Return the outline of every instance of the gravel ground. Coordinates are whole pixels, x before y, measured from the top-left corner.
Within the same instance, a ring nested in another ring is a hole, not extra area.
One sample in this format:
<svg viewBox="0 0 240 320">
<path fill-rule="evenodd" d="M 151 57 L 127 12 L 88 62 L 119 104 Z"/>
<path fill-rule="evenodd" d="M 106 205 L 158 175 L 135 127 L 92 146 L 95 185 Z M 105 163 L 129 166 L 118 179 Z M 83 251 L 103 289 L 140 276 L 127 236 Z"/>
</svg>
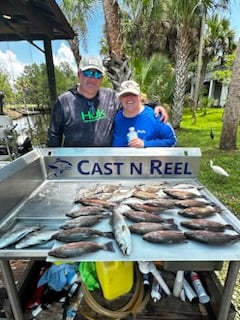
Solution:
<svg viewBox="0 0 240 320">
<path fill-rule="evenodd" d="M 236 313 L 235 320 L 240 320 L 240 270 L 237 277 L 236 283 L 233 294 L 232 298 L 232 302 L 234 305 L 236 309 Z M 226 277 L 228 266 L 228 262 L 224 262 L 224 264 L 222 270 L 217 272 L 216 273 L 219 279 L 223 286 Z"/>
</svg>

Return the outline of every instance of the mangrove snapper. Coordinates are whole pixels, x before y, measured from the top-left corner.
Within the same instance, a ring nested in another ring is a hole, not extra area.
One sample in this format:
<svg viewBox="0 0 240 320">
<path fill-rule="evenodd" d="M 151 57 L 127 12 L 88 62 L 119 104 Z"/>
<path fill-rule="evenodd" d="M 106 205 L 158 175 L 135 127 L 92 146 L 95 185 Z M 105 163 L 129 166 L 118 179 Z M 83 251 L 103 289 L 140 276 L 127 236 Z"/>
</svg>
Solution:
<svg viewBox="0 0 240 320">
<path fill-rule="evenodd" d="M 233 230 L 233 226 L 232 226 L 229 224 L 225 224 L 218 222 L 205 219 L 191 219 L 193 220 L 188 220 L 180 222 L 180 225 L 187 228 L 195 230 L 204 230 L 209 231 L 222 232 L 227 229 Z"/>
<path fill-rule="evenodd" d="M 104 244 L 101 244 L 89 241 L 80 241 L 82 242 L 77 242 L 69 243 L 56 247 L 52 249 L 48 252 L 48 255 L 51 256 L 58 258 L 75 258 L 87 253 L 95 252 L 100 250 L 104 250 L 113 252 L 116 250 L 114 250 L 112 241 L 109 242 Z"/>
<path fill-rule="evenodd" d="M 113 234 L 112 232 L 108 232 L 100 231 L 98 230 L 85 227 L 75 227 L 75 228 L 63 230 L 58 232 L 53 235 L 53 239 L 55 239 L 64 242 L 74 242 L 81 241 L 94 237 L 105 236 L 103 237 L 113 238 Z"/>
<path fill-rule="evenodd" d="M 80 206 L 78 210 L 70 211 L 71 212 L 64 214 L 67 216 L 71 218 L 75 218 L 81 216 L 97 215 L 101 213 L 106 211 L 105 209 L 99 206 L 82 206 L 81 208 Z"/>
<path fill-rule="evenodd" d="M 89 227 L 94 225 L 100 221 L 101 221 L 103 217 L 102 213 L 101 215 L 83 216 L 82 216 L 72 219 L 66 221 L 59 227 L 62 229 L 69 229 L 77 227 Z"/>
<path fill-rule="evenodd" d="M 144 234 L 142 237 L 144 240 L 155 243 L 165 243 L 170 244 L 186 242 L 186 238 L 183 232 L 179 231 L 176 231 L 164 230 L 162 231 L 155 231 Z"/>
<path fill-rule="evenodd" d="M 166 224 L 147 222 L 140 222 L 129 225 L 129 228 L 132 233 L 140 234 L 142 235 L 150 232 L 164 230 L 178 230 L 178 227 L 174 224 Z"/>
<path fill-rule="evenodd" d="M 237 241 L 240 241 L 240 234 L 233 235 L 231 234 L 222 233 L 210 231 L 201 230 L 201 231 L 186 232 L 184 233 L 187 239 L 193 240 L 208 244 L 215 245 L 223 245 L 233 243 Z"/>
<path fill-rule="evenodd" d="M 199 219 L 207 217 L 214 215 L 218 212 L 218 209 L 215 207 L 210 206 L 207 206 L 203 207 L 192 207 L 186 208 L 178 212 L 178 214 L 184 216 L 184 217 L 195 218 L 199 218 Z"/>
<path fill-rule="evenodd" d="M 188 199 L 190 199 L 195 198 L 200 196 L 196 193 L 196 192 L 183 189 L 177 189 L 171 188 L 173 189 L 163 189 L 163 192 L 169 196 L 175 199 L 183 200 Z"/>
<path fill-rule="evenodd" d="M 173 219 L 171 217 L 170 219 L 162 218 L 161 216 L 147 212 L 143 211 L 136 211 L 133 210 L 124 212 L 123 211 L 123 215 L 127 217 L 130 220 L 136 222 L 150 222 L 165 223 L 163 222 L 169 223 L 173 223 Z"/>
</svg>

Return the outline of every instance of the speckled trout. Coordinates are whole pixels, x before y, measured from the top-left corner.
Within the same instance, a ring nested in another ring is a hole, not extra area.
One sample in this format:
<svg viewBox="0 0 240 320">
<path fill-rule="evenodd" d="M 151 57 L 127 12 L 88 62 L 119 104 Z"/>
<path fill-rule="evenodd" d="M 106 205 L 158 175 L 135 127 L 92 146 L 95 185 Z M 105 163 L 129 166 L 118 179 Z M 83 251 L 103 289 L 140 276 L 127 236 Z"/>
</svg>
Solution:
<svg viewBox="0 0 240 320">
<path fill-rule="evenodd" d="M 132 250 L 132 242 L 131 233 L 123 215 L 119 212 L 117 208 L 113 210 L 113 213 L 111 217 L 112 226 L 115 239 L 123 255 L 129 256 L 131 254 Z"/>
</svg>

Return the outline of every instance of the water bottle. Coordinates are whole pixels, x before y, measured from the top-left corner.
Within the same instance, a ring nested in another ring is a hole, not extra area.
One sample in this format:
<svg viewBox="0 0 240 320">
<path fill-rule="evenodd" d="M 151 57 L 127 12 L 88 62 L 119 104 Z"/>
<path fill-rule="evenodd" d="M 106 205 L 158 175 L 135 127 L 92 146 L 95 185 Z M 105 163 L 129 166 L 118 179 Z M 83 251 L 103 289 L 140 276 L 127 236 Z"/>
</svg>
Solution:
<svg viewBox="0 0 240 320">
<path fill-rule="evenodd" d="M 191 272 L 191 276 L 190 277 L 194 288 L 198 296 L 199 300 L 200 303 L 205 304 L 209 302 L 210 301 L 210 297 L 207 294 L 197 273 L 195 272 Z"/>
<path fill-rule="evenodd" d="M 183 281 L 183 287 L 185 294 L 185 295 L 191 303 L 192 302 L 196 302 L 198 300 L 196 292 L 193 290 L 191 286 L 185 278 L 184 276 Z"/>
<path fill-rule="evenodd" d="M 160 293 L 161 289 L 159 283 L 154 276 L 153 279 L 151 291 L 151 297 L 153 301 L 154 303 L 155 301 L 155 303 L 161 299 L 161 291 Z"/>
<path fill-rule="evenodd" d="M 180 270 L 178 270 L 176 274 L 173 290 L 173 294 L 175 297 L 179 297 L 181 293 L 183 286 L 184 271 Z"/>
<path fill-rule="evenodd" d="M 129 131 L 127 135 L 128 142 L 129 142 L 133 139 L 138 137 L 137 130 L 136 132 L 135 127 L 131 127 L 130 126 Z"/>
</svg>

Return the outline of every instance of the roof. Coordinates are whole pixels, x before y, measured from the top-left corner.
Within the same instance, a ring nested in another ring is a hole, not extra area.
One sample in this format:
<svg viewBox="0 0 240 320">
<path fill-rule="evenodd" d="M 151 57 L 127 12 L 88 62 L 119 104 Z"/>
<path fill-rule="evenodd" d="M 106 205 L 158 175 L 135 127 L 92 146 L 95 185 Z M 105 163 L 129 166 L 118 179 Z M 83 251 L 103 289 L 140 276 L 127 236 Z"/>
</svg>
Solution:
<svg viewBox="0 0 240 320">
<path fill-rule="evenodd" d="M 69 24 L 60 8 L 57 4 L 55 0 L 0 0 L 0 41 L 10 41 L 27 40 L 31 42 L 34 40 L 55 39 L 72 39 L 74 36 L 74 32 Z"/>
</svg>

